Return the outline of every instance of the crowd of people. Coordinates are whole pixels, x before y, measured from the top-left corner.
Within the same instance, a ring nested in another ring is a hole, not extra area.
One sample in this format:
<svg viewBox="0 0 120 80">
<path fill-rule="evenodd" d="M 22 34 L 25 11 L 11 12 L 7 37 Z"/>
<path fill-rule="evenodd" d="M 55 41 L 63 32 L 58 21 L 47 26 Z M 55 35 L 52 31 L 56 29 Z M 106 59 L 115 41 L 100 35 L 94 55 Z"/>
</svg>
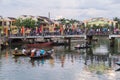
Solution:
<svg viewBox="0 0 120 80">
<path fill-rule="evenodd" d="M 41 36 L 50 35 L 73 35 L 88 34 L 92 34 L 96 35 L 94 34 L 98 35 L 101 34 L 99 35 L 103 34 L 104 35 L 109 34 L 110 31 L 109 28 L 86 28 L 88 27 L 84 28 L 76 27 L 77 28 L 66 27 L 64 28 L 54 28 L 52 31 L 48 28 L 44 28 L 46 29 L 41 30 L 41 28 L 33 29 L 25 28 L 24 31 L 19 30 L 18 33 L 14 34 L 9 34 L 12 36 L 24 36 L 22 35 L 29 36 L 40 36 L 43 35 Z"/>
</svg>

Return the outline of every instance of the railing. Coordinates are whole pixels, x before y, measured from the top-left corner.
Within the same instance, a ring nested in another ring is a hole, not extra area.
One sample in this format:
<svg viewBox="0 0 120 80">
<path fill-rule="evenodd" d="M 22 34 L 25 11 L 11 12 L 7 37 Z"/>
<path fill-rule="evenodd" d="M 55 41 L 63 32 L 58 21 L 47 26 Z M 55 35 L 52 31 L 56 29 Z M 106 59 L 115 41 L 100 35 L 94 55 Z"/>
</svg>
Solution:
<svg viewBox="0 0 120 80">
<path fill-rule="evenodd" d="M 36 33 L 34 32 L 27 34 L 20 34 L 22 33 L 15 34 L 11 34 L 10 33 L 9 38 L 48 38 L 55 37 L 58 38 L 56 37 L 60 38 L 64 37 L 62 38 L 67 37 L 82 37 L 86 38 L 86 35 L 101 36 L 105 36 L 114 35 L 119 35 L 120 33 L 120 32 L 114 33 L 107 31 L 108 32 L 99 31 L 101 32 L 93 31 L 82 31 L 78 32 L 62 32 L 64 33 L 58 32 L 49 33 L 51 32 Z"/>
</svg>

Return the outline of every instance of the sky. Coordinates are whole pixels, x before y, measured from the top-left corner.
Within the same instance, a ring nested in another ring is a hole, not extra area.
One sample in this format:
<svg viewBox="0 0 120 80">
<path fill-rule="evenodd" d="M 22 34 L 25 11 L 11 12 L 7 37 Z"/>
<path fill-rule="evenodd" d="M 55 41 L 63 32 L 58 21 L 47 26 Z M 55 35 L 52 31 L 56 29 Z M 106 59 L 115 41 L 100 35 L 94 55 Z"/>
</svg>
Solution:
<svg viewBox="0 0 120 80">
<path fill-rule="evenodd" d="M 0 0 L 0 16 L 7 17 L 19 17 L 21 15 L 27 15 L 40 16 L 44 16 L 48 17 L 48 13 L 50 13 L 50 17 L 51 19 L 62 18 L 60 17 L 71 19 L 83 20 L 91 18 L 100 17 L 111 18 L 111 19 L 115 17 L 120 17 L 120 0 Z"/>
</svg>

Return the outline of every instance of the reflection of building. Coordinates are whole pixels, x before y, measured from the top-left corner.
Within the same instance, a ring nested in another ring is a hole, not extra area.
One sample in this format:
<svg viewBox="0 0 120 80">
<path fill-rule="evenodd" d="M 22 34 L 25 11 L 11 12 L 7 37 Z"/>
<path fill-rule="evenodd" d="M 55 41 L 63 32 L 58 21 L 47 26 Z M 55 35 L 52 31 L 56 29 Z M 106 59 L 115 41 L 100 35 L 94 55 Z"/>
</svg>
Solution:
<svg viewBox="0 0 120 80">
<path fill-rule="evenodd" d="M 109 63 L 105 65 L 109 65 L 110 68 L 111 66 L 111 61 L 109 56 L 108 51 L 105 47 L 102 46 L 101 48 L 98 48 L 94 50 L 92 49 L 87 50 L 86 53 L 87 53 L 85 59 L 85 64 L 87 65 L 88 64 L 92 64 L 97 62 L 99 64 L 102 62 L 107 62 Z M 104 50 L 104 48 L 105 48 L 105 49 Z"/>
<path fill-rule="evenodd" d="M 95 47 L 97 48 L 93 49 L 93 54 L 96 55 L 107 55 L 109 51 L 108 50 L 106 46 L 100 45 L 100 47 Z"/>
</svg>

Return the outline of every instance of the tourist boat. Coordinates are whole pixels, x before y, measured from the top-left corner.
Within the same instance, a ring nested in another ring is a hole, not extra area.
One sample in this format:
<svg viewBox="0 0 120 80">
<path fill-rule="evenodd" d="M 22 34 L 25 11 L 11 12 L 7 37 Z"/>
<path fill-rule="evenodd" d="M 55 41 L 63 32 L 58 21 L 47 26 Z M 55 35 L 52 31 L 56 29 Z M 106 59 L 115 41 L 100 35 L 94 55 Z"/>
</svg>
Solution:
<svg viewBox="0 0 120 80">
<path fill-rule="evenodd" d="M 53 42 L 41 42 L 39 43 L 27 44 L 26 43 L 26 47 L 31 48 L 35 48 L 44 47 L 51 46 Z"/>
<path fill-rule="evenodd" d="M 120 62 L 116 62 L 116 64 L 120 66 Z"/>
<path fill-rule="evenodd" d="M 13 53 L 14 56 L 28 56 L 26 54 L 18 53 Z"/>
<path fill-rule="evenodd" d="M 53 51 L 55 50 L 51 49 L 53 50 L 46 51 L 45 55 L 36 56 L 32 57 L 29 58 L 33 59 L 37 59 L 48 58 L 52 57 Z"/>
</svg>

